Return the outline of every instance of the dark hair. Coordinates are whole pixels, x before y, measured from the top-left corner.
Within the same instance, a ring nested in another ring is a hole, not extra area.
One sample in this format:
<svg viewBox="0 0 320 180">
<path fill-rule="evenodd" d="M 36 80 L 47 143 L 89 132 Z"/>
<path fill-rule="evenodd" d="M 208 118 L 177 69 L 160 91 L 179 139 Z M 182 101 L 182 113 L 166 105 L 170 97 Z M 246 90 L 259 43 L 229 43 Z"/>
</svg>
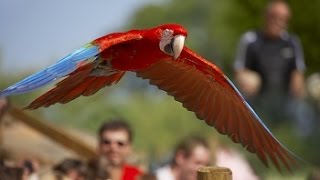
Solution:
<svg viewBox="0 0 320 180">
<path fill-rule="evenodd" d="M 72 170 L 76 170 L 79 175 L 85 177 L 87 176 L 87 168 L 84 162 L 80 160 L 71 158 L 67 158 L 60 162 L 60 163 L 53 166 L 53 171 L 54 171 L 56 175 L 56 179 L 59 180 L 64 178 L 61 178 L 65 175 L 67 175 L 68 171 Z"/>
<path fill-rule="evenodd" d="M 183 140 L 177 145 L 175 149 L 174 156 L 175 156 L 179 153 L 184 153 L 182 154 L 186 157 L 190 157 L 190 156 L 195 148 L 199 146 L 202 146 L 208 149 L 209 149 L 209 146 L 207 142 L 204 138 L 197 136 L 192 136 L 188 137 Z M 173 161 L 174 164 L 177 162 Z"/>
<path fill-rule="evenodd" d="M 123 120 L 123 119 L 118 118 L 116 119 L 112 119 L 105 122 L 101 125 L 98 132 L 99 140 L 102 140 L 102 136 L 105 131 L 109 131 L 122 130 L 126 131 L 128 135 L 128 138 L 129 142 L 132 142 L 133 138 L 133 133 L 131 128 L 128 123 Z"/>
<path fill-rule="evenodd" d="M 34 172 L 35 170 L 33 165 L 31 161 L 29 160 L 25 160 L 23 163 L 23 167 L 27 170 L 28 170 L 30 174 Z"/>
<path fill-rule="evenodd" d="M 65 174 L 70 170 L 73 169 L 78 169 L 85 165 L 84 164 L 81 160 L 69 158 L 64 159 L 62 162 L 61 162 L 53 167 L 53 170 L 57 172 L 59 172 Z"/>
</svg>

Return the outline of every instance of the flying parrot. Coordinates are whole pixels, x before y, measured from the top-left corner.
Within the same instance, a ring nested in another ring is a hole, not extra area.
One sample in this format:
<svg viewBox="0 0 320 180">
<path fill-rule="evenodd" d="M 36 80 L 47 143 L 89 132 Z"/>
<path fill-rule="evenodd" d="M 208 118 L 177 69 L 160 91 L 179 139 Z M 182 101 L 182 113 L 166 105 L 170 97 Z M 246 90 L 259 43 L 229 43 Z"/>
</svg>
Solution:
<svg viewBox="0 0 320 180">
<path fill-rule="evenodd" d="M 167 24 L 149 29 L 112 33 L 94 40 L 45 69 L 32 75 L 9 87 L 0 92 L 0 97 L 4 97 L 29 92 L 44 86 L 54 81 L 59 80 L 54 88 L 39 97 L 26 107 L 26 109 L 36 109 L 40 107 L 47 107 L 56 103 L 66 103 L 82 95 L 87 96 L 92 95 L 102 88 L 117 83 L 127 71 L 135 72 L 137 76 L 148 80 L 152 84 L 163 90 L 180 102 L 187 109 L 194 112 L 198 118 L 205 121 L 209 126 L 213 126 L 222 134 L 226 134 L 236 143 L 241 143 L 248 151 L 257 155 L 267 167 L 270 160 L 280 171 L 283 165 L 290 171 L 297 163 L 297 157 L 281 144 L 272 134 L 229 79 L 218 67 L 205 59 L 184 45 L 187 32 L 185 28 L 177 24 Z"/>
</svg>

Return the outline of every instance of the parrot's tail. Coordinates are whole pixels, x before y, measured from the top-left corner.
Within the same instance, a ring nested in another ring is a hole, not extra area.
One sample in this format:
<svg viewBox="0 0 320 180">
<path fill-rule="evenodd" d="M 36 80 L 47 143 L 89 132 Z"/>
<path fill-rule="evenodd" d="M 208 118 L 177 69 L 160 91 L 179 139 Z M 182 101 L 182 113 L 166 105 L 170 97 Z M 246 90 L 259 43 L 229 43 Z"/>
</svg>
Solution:
<svg viewBox="0 0 320 180">
<path fill-rule="evenodd" d="M 36 109 L 40 107 L 47 107 L 56 103 L 66 103 L 80 96 L 80 95 L 87 96 L 93 95 L 95 93 L 100 89 L 106 86 L 109 86 L 117 82 L 121 79 L 125 72 L 121 71 L 116 72 L 107 76 L 92 76 L 90 75 L 92 68 L 92 64 L 88 64 L 80 68 L 58 83 L 57 83 L 55 87 L 39 97 L 26 107 L 23 109 Z"/>
</svg>

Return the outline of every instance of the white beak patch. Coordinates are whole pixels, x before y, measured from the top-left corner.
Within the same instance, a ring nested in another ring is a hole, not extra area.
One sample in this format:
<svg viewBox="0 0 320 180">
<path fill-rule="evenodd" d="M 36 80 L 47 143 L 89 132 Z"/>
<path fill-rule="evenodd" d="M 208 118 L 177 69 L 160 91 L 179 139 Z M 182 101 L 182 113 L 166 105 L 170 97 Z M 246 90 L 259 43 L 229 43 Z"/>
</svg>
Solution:
<svg viewBox="0 0 320 180">
<path fill-rule="evenodd" d="M 174 37 L 173 48 L 173 58 L 176 59 L 179 57 L 183 49 L 185 40 L 185 36 L 181 35 L 178 35 Z"/>
</svg>

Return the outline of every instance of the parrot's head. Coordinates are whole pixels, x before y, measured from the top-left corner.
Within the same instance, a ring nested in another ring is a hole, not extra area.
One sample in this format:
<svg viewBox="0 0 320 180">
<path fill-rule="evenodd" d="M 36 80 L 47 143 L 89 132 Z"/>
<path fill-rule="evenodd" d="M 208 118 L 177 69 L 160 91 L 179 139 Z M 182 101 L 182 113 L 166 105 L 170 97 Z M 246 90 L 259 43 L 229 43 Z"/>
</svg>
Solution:
<svg viewBox="0 0 320 180">
<path fill-rule="evenodd" d="M 187 30 L 183 27 L 181 25 L 173 24 L 167 24 L 165 25 L 159 26 L 157 29 L 160 35 L 159 40 L 159 46 L 160 50 L 164 52 L 166 54 L 172 56 L 174 60 L 178 58 L 183 49 L 186 36 L 187 36 Z"/>
</svg>

